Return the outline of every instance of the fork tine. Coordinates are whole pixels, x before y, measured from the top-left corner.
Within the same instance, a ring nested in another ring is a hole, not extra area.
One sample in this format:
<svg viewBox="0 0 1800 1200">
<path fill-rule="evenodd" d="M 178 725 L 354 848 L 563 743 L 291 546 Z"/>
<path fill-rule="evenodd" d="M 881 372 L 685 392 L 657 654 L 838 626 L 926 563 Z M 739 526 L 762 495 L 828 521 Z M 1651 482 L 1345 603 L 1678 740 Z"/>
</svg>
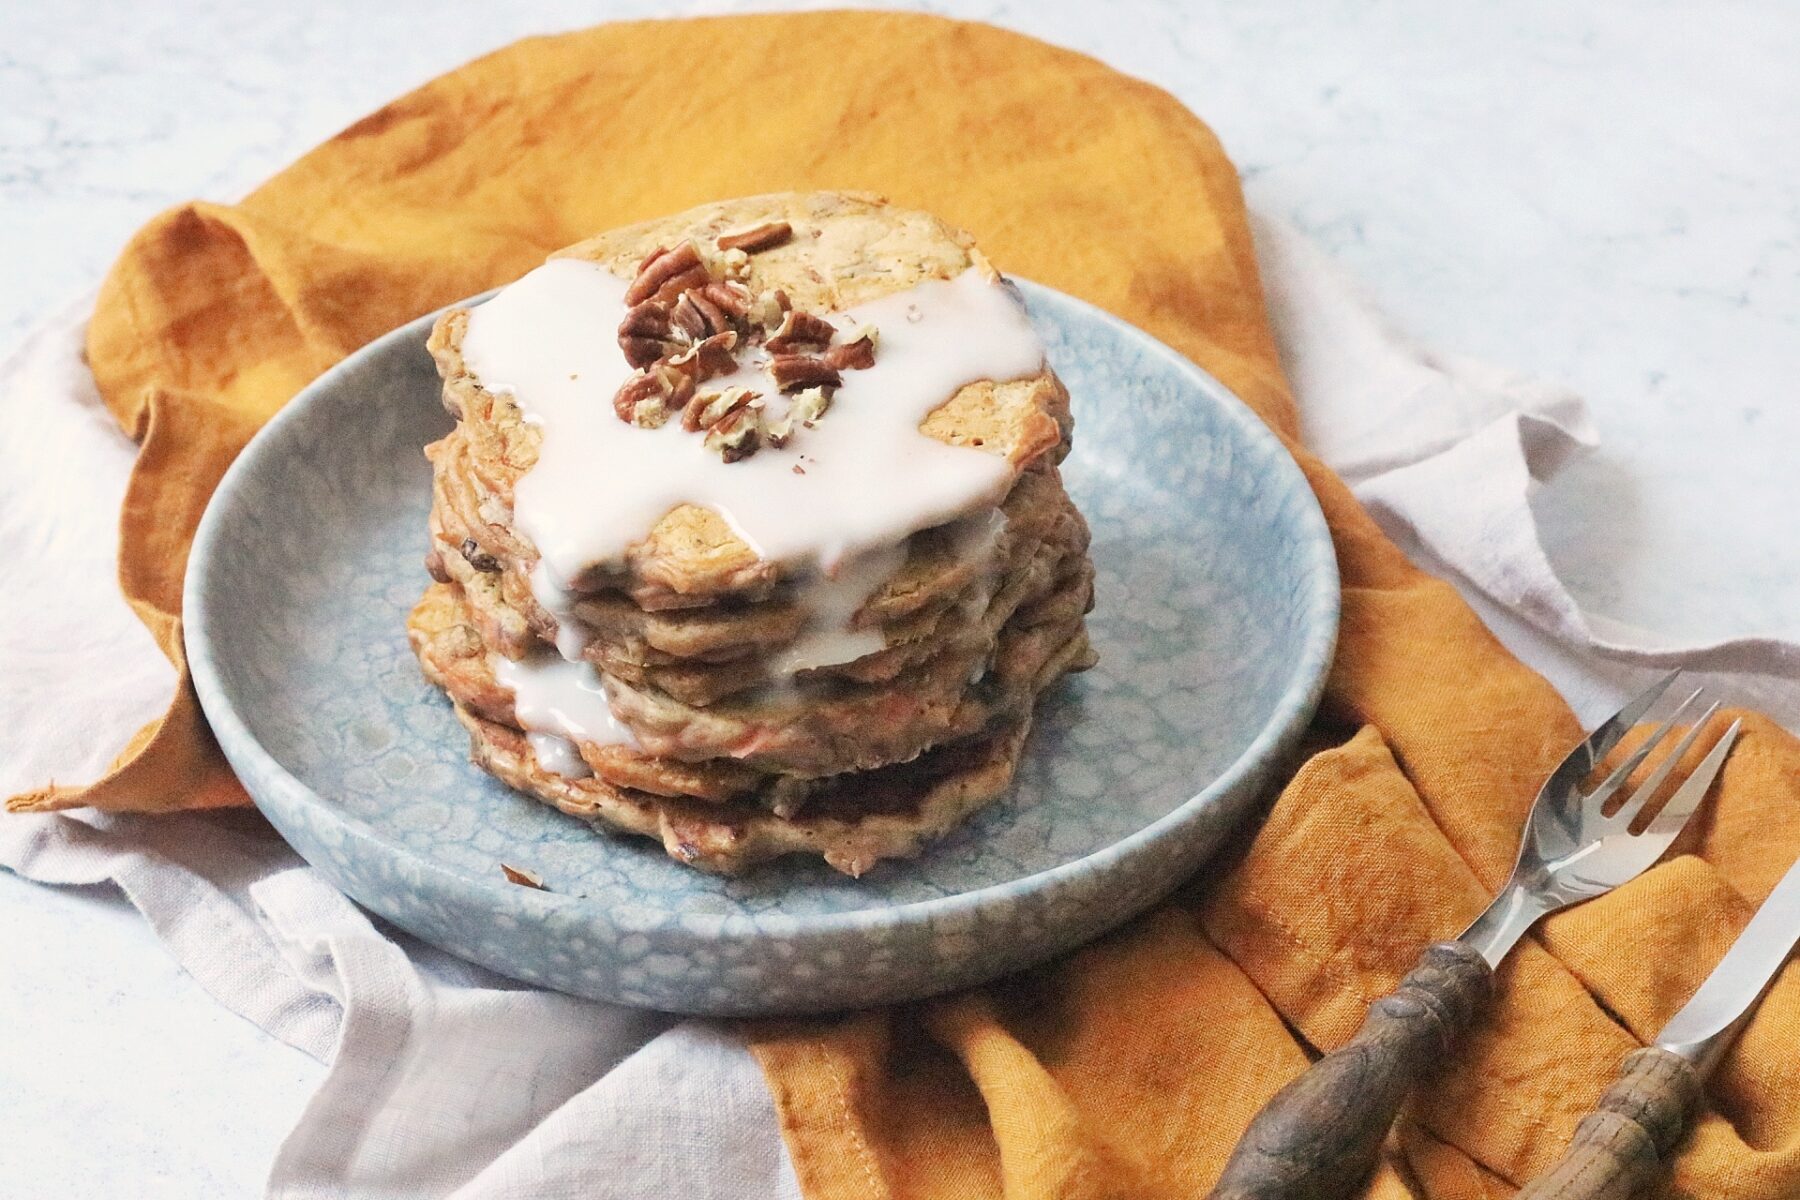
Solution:
<svg viewBox="0 0 1800 1200">
<path fill-rule="evenodd" d="M 1591 762 L 1597 762 L 1617 744 L 1627 730 L 1634 726 L 1656 702 L 1681 673 L 1681 669 L 1677 668 L 1647 688 L 1594 730 L 1577 750 L 1587 750 Z"/>
<path fill-rule="evenodd" d="M 1685 754 L 1697 739 L 1710 719 L 1720 708 L 1719 702 L 1714 702 L 1693 723 L 1679 743 L 1666 755 L 1653 772 L 1614 815 L 1613 820 L 1629 825 L 1657 793 Z"/>
<path fill-rule="evenodd" d="M 1701 762 L 1644 831 L 1643 836 L 1656 836 L 1672 842 L 1698 807 L 1719 772 L 1740 731 L 1741 721 L 1735 719 Z"/>
<path fill-rule="evenodd" d="M 1654 732 L 1583 799 L 1590 805 L 1603 806 L 1625 783 L 1673 727 L 1682 714 L 1703 694 L 1703 689 L 1696 689 L 1676 707 Z"/>
</svg>

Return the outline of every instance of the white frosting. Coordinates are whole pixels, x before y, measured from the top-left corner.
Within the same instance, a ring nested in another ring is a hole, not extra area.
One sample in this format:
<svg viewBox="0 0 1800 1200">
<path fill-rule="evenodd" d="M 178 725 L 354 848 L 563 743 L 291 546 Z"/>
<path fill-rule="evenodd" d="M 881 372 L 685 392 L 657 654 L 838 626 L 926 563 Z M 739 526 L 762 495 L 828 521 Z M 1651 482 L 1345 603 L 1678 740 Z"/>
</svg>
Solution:
<svg viewBox="0 0 1800 1200">
<path fill-rule="evenodd" d="M 516 662 L 495 654 L 491 661 L 498 681 L 513 692 L 515 715 L 520 726 L 529 732 L 543 733 L 572 741 L 604 745 L 638 745 L 630 730 L 612 714 L 601 678 L 590 663 L 570 661 L 547 654 Z"/>
<path fill-rule="evenodd" d="M 851 629 L 855 614 L 906 560 L 902 542 L 912 534 L 999 501 L 1012 482 L 1012 467 L 997 454 L 944 444 L 919 432 L 919 423 L 969 382 L 1030 377 L 1042 369 L 1045 354 L 1014 291 L 970 269 L 952 280 L 933 280 L 832 316 L 842 330 L 866 323 L 878 331 L 875 366 L 845 372 L 828 413 L 781 448 L 765 446 L 749 458 L 728 464 L 676 420 L 651 431 L 618 420 L 611 399 L 631 372 L 616 341 L 627 283 L 596 263 L 558 258 L 533 271 L 472 312 L 461 349 L 469 371 L 491 392 L 511 394 L 527 420 L 543 430 L 537 463 L 514 487 L 514 521 L 542 556 L 531 580 L 534 594 L 559 623 L 558 658 L 495 662 L 500 681 L 513 690 L 520 724 L 543 742 L 539 761 L 572 765 L 549 739 L 636 745 L 630 731 L 611 714 L 600 676 L 580 657 L 589 635 L 574 617 L 567 583 L 593 565 L 616 563 L 669 512 L 684 503 L 713 509 L 762 558 L 809 568 L 798 594 L 810 617 L 804 633 L 771 662 L 771 678 L 854 660 L 884 648 L 881 631 Z M 741 385 L 761 393 L 773 417 L 787 405 L 765 372 L 766 354 L 758 347 L 743 355 L 733 375 L 708 382 L 709 390 Z M 966 548 L 991 556 L 991 527 Z"/>
<path fill-rule="evenodd" d="M 850 662 L 885 649 L 885 638 L 879 629 L 852 629 L 853 620 L 866 601 L 893 576 L 907 558 L 904 548 L 897 546 L 878 549 L 838 562 L 834 569 L 823 571 L 802 585 L 798 601 L 808 614 L 808 625 L 797 639 L 774 656 L 770 674 L 785 678 L 807 669 Z"/>
<path fill-rule="evenodd" d="M 1004 510 L 996 508 L 962 521 L 955 529 L 955 553 L 961 560 L 986 566 L 992 563 L 1000 538 L 1007 528 L 1008 518 Z M 991 585 L 996 581 L 991 577 L 987 582 Z"/>
<path fill-rule="evenodd" d="M 529 731 L 526 736 L 540 766 L 552 773 L 569 779 L 579 779 L 591 777 L 593 771 L 581 757 L 574 743 L 563 737 L 548 733 Z"/>
<path fill-rule="evenodd" d="M 869 370 L 845 371 L 828 415 L 780 449 L 766 447 L 740 462 L 726 463 L 676 421 L 650 431 L 618 420 L 611 398 L 631 372 L 613 334 L 625 312 L 625 282 L 597 263 L 557 258 L 527 275 L 472 312 L 461 350 L 469 369 L 491 392 L 511 392 L 526 418 L 544 431 L 537 463 L 515 486 L 515 522 L 540 550 L 549 582 L 565 584 L 593 564 L 615 563 L 667 513 L 685 502 L 713 509 L 763 559 L 833 564 L 842 557 L 889 545 L 1000 498 L 1011 480 L 1010 466 L 998 455 L 946 445 L 917 431 L 921 421 L 969 382 L 1029 377 L 1043 368 L 1043 349 L 1013 291 L 972 269 L 949 281 L 931 280 L 835 316 L 840 328 L 866 322 L 878 329 L 876 363 Z M 743 380 L 777 402 L 766 374 L 746 363 Z"/>
<path fill-rule="evenodd" d="M 587 643 L 591 640 L 589 632 L 579 621 L 574 612 L 575 594 L 567 590 L 550 577 L 545 563 L 541 560 L 533 569 L 529 582 L 534 596 L 543 607 L 557 621 L 557 630 L 554 644 L 559 654 L 570 662 L 581 662 Z"/>
</svg>

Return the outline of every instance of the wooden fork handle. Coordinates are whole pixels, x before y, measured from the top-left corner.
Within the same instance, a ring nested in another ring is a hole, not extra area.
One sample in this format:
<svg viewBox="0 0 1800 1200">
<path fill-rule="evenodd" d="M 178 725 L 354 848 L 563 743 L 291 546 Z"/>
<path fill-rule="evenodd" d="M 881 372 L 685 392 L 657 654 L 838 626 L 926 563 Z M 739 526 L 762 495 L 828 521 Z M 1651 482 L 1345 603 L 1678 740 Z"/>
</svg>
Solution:
<svg viewBox="0 0 1800 1200">
<path fill-rule="evenodd" d="M 1627 1200 L 1650 1188 L 1681 1141 L 1697 1107 L 1701 1090 L 1700 1074 L 1687 1059 L 1654 1046 L 1636 1050 L 1624 1060 L 1618 1079 L 1603 1093 L 1593 1112 L 1584 1117 L 1562 1159 L 1518 1193 L 1518 1200 Z"/>
<path fill-rule="evenodd" d="M 1492 992 L 1493 972 L 1481 955 L 1464 943 L 1449 941 L 1431 945 L 1393 993 L 1374 1002 L 1363 1025 L 1349 1043 L 1323 1057 L 1283 1088 L 1256 1116 L 1234 1150 L 1212 1194 L 1212 1200 L 1311 1200 L 1349 1196 L 1373 1165 L 1400 1106 L 1422 1076 L 1438 1066 L 1455 1038 L 1467 1027 Z"/>
</svg>

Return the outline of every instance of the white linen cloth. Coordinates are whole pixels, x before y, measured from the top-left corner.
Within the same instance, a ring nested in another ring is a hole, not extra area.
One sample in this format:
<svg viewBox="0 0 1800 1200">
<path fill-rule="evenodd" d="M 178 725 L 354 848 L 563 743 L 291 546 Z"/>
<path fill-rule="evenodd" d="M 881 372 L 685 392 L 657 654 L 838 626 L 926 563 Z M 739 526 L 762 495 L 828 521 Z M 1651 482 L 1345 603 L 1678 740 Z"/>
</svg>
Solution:
<svg viewBox="0 0 1800 1200">
<path fill-rule="evenodd" d="M 644 1014 L 522 987 L 427 948 L 372 921 L 296 857 L 254 813 L 113 817 L 82 813 L 0 819 L 0 864 L 43 884 L 116 884 L 143 914 L 174 957 L 217 1001 L 331 1067 L 271 1166 L 268 1197 L 532 1198 L 799 1197 L 758 1067 L 728 1026 Z M 1280 223 L 1258 219 L 1257 234 L 1273 317 L 1310 445 L 1345 476 L 1379 521 L 1425 567 L 1454 580 L 1513 651 L 1547 675 L 1590 722 L 1658 669 L 1686 664 L 1733 701 L 1759 707 L 1790 728 L 1800 724 L 1800 645 L 1759 638 L 1681 647 L 1581 612 L 1548 565 L 1526 500 L 1533 486 L 1597 441 L 1578 396 L 1480 363 L 1425 353 L 1399 339 L 1313 245 Z M 114 522 L 134 449 L 107 417 L 79 355 L 86 300 L 44 325 L 0 370 L 0 541 L 31 565 L 0 597 L 0 792 L 97 776 L 133 731 L 165 704 L 173 673 L 116 591 Z"/>
</svg>

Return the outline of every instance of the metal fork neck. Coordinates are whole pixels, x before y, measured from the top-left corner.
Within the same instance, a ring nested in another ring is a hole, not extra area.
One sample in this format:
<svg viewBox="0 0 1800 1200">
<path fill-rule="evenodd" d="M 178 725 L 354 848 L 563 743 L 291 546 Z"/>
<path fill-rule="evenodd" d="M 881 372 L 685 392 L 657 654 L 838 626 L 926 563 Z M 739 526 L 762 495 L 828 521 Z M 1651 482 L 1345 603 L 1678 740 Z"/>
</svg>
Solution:
<svg viewBox="0 0 1800 1200">
<path fill-rule="evenodd" d="M 1755 1006 L 1753 1002 L 1731 1023 L 1710 1036 L 1681 1044 L 1660 1040 L 1655 1044 L 1660 1048 L 1675 1054 L 1691 1062 L 1703 1078 L 1709 1076 L 1733 1041 L 1755 1011 Z"/>
<path fill-rule="evenodd" d="M 1515 881 L 1510 881 L 1481 915 L 1460 935 L 1459 940 L 1475 949 L 1491 967 L 1497 967 L 1502 959 L 1537 919 L 1553 907 Z"/>
</svg>

